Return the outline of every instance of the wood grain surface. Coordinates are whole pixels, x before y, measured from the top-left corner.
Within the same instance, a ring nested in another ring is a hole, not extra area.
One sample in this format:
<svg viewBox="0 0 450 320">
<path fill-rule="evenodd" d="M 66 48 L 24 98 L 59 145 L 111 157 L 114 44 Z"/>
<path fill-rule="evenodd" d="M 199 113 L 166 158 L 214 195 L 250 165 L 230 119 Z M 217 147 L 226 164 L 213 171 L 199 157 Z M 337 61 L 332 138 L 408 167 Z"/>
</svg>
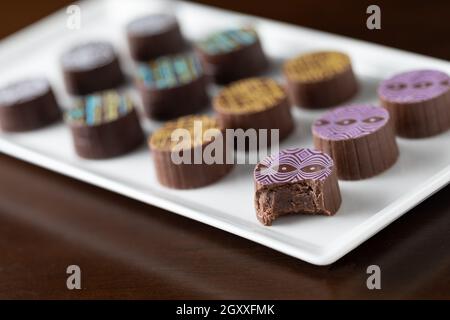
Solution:
<svg viewBox="0 0 450 320">
<path fill-rule="evenodd" d="M 430 298 L 450 299 L 450 186 L 445 188 L 392 224 L 355 250 L 331 266 L 317 267 L 279 253 L 244 239 L 162 210 L 36 167 L 4 155 L 0 155 L 0 298 L 62 299 L 70 298 L 233 299 L 290 299 L 399 298 L 403 299 Z M 370 31 L 365 28 L 365 2 L 341 1 L 280 0 L 275 2 L 212 0 L 210 4 L 368 40 L 445 59 L 450 57 L 449 26 L 448 21 L 450 9 L 448 1 L 384 1 L 378 2 L 382 8 L 382 30 Z M 0 15 L 0 37 L 5 36 L 65 5 L 70 1 L 31 1 L 15 0 L 3 5 Z M 69 291 L 66 287 L 66 267 L 73 264 L 80 265 L 82 272 L 82 290 Z M 382 269 L 382 290 L 368 290 L 366 286 L 366 268 L 374 263 Z"/>
</svg>

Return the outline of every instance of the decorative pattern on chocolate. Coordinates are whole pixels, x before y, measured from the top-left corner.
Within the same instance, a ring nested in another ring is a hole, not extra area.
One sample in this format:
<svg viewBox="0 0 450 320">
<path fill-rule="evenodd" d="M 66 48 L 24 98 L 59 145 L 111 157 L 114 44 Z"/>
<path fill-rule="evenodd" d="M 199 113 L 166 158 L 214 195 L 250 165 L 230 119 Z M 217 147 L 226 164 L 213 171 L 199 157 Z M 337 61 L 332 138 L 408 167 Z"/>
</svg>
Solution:
<svg viewBox="0 0 450 320">
<path fill-rule="evenodd" d="M 112 45 L 106 42 L 90 42 L 73 47 L 70 51 L 66 52 L 62 57 L 62 62 L 63 66 L 67 69 L 80 70 L 88 70 L 100 67 L 112 62 L 115 58 L 115 53 Z"/>
<path fill-rule="evenodd" d="M 339 107 L 327 113 L 313 124 L 313 133 L 324 139 L 333 140 L 342 140 L 353 139 L 373 133 L 384 126 L 389 120 L 389 114 L 387 110 L 383 108 L 370 105 L 353 105 L 351 106 Z"/>
<path fill-rule="evenodd" d="M 30 79 L 12 83 L 0 89 L 0 106 L 10 106 L 19 103 L 21 103 L 32 100 L 44 94 L 50 90 L 50 86 L 47 80 L 43 78 L 38 78 L 34 79 Z"/>
<path fill-rule="evenodd" d="M 378 93 L 380 97 L 390 102 L 399 103 L 416 103 L 432 99 L 441 95 L 450 90 L 450 77 L 443 72 L 432 70 L 418 70 L 409 72 L 402 73 L 382 82 L 378 90 Z"/>
<path fill-rule="evenodd" d="M 197 43 L 201 50 L 210 55 L 214 55 L 226 53 L 239 49 L 241 47 L 248 46 L 255 43 L 257 40 L 257 36 L 255 30 L 251 28 L 239 28 L 241 29 L 236 29 L 219 32 L 213 34 L 206 39 Z"/>
<path fill-rule="evenodd" d="M 234 113 L 245 113 L 262 111 L 276 106 L 282 99 L 286 98 L 286 94 L 282 87 L 274 80 L 266 78 L 251 78 L 238 81 L 223 89 L 215 99 L 214 104 L 215 108 L 221 110 L 219 111 Z"/>
<path fill-rule="evenodd" d="M 304 180 L 324 180 L 332 173 L 333 161 L 329 156 L 321 152 L 310 149 L 293 148 L 282 150 L 279 154 L 270 156 L 261 161 L 256 167 L 254 171 L 254 177 L 256 182 L 262 185 L 297 182 Z"/>
<path fill-rule="evenodd" d="M 343 72 L 349 68 L 351 64 L 349 57 L 341 52 L 331 52 L 316 52 L 302 55 L 287 62 L 284 67 L 285 74 L 289 77 L 290 80 L 301 82 L 313 82 L 325 80 Z"/>
<path fill-rule="evenodd" d="M 128 32 L 130 32 L 136 35 L 145 35 L 158 34 L 167 30 L 175 24 L 176 24 L 176 20 L 173 16 L 164 14 L 155 14 L 153 15 L 149 15 L 141 17 L 135 20 L 128 24 L 127 28 Z"/>
<path fill-rule="evenodd" d="M 172 141 L 172 134 L 175 129 L 184 129 L 189 131 L 190 137 L 190 145 L 185 147 L 192 147 L 203 144 L 211 140 L 205 140 L 206 136 L 203 134 L 210 129 L 220 129 L 216 119 L 205 115 L 193 115 L 179 118 L 176 120 L 165 123 L 164 126 L 153 133 L 150 140 L 150 144 L 152 148 L 170 150 L 179 142 L 177 141 Z M 198 131 L 196 125 L 201 125 L 201 129 Z"/>
<path fill-rule="evenodd" d="M 76 107 L 67 111 L 65 117 L 67 121 L 73 124 L 80 124 L 90 126 L 97 125 L 113 121 L 127 114 L 134 109 L 133 103 L 129 96 L 120 94 L 116 91 L 111 90 L 98 94 L 92 94 L 76 100 Z"/>
<path fill-rule="evenodd" d="M 180 54 L 178 55 L 168 56 L 162 57 L 145 64 L 139 64 L 138 69 L 138 83 L 148 88 L 165 89 L 172 88 L 184 84 L 189 83 L 203 75 L 203 69 L 201 63 L 195 55 L 191 54 Z"/>
</svg>

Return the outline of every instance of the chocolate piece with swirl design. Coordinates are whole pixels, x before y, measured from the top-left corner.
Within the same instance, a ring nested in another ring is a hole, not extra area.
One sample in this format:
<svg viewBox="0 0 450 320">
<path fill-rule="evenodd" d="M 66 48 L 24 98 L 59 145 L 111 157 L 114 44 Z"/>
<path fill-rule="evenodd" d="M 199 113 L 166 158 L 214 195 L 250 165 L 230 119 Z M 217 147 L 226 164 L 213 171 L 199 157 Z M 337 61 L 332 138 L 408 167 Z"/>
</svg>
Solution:
<svg viewBox="0 0 450 320">
<path fill-rule="evenodd" d="M 341 197 L 333 160 L 330 156 L 319 151 L 310 149 L 295 148 L 283 150 L 278 154 L 267 157 L 257 164 L 254 170 L 255 190 L 255 205 L 257 218 L 263 225 L 271 225 L 274 220 L 281 216 L 292 214 L 318 214 L 330 216 L 337 212 L 341 203 Z"/>
<path fill-rule="evenodd" d="M 357 180 L 371 177 L 380 173 L 392 166 L 396 161 L 398 157 L 398 148 L 396 143 L 393 125 L 387 110 L 380 107 L 369 105 L 352 105 L 337 108 L 328 112 L 314 123 L 312 129 L 315 147 L 331 155 L 336 164 L 337 172 L 340 179 L 349 180 Z"/>
<path fill-rule="evenodd" d="M 245 27 L 232 29 L 217 32 L 212 34 L 205 39 L 197 43 L 196 50 L 205 66 L 208 75 L 214 77 L 215 81 L 220 84 L 226 84 L 241 79 L 258 75 L 268 67 L 268 60 L 264 52 L 257 34 L 253 28 Z"/>
<path fill-rule="evenodd" d="M 381 101 L 382 105 L 388 109 L 394 120 L 397 134 L 403 137 L 410 138 L 420 138 L 432 136 L 447 131 L 450 127 L 450 77 L 445 73 L 435 70 L 417 70 L 399 74 L 382 82 L 378 89 L 378 95 Z"/>
<path fill-rule="evenodd" d="M 45 78 L 32 78 L 12 83 L 0 89 L 0 126 L 3 131 L 7 131 L 14 132 L 31 130 L 43 127 L 55 122 L 61 119 L 61 112 L 49 83 Z"/>
<path fill-rule="evenodd" d="M 75 148 L 75 150 L 80 157 L 91 159 L 99 159 L 115 157 L 126 153 L 139 147 L 144 142 L 144 135 L 139 122 L 133 103 L 129 97 L 114 90 L 110 90 L 76 99 L 76 106 L 65 113 L 65 120 L 70 127 Z"/>
<path fill-rule="evenodd" d="M 287 81 L 289 94 L 292 101 L 295 105 L 306 108 L 322 108 L 340 104 L 355 95 L 358 89 L 358 84 L 352 69 L 350 58 L 344 53 L 332 51 L 322 51 L 304 54 L 287 61 L 283 67 L 283 72 Z"/>
<path fill-rule="evenodd" d="M 73 47 L 63 54 L 61 58 L 61 62 L 65 84 L 69 93 L 76 95 L 83 95 L 95 92 L 114 88 L 124 84 L 125 78 L 120 67 L 118 58 L 112 45 L 107 42 L 99 41 L 97 42 L 89 42 L 80 44 Z"/>
</svg>

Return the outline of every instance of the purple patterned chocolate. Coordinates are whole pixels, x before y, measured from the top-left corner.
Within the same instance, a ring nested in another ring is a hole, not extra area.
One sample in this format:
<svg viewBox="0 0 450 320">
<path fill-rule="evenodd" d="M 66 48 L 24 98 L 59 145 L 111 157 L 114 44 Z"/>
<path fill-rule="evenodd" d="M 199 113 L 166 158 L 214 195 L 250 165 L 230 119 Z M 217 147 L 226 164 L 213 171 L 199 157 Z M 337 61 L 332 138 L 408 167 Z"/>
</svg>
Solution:
<svg viewBox="0 0 450 320">
<path fill-rule="evenodd" d="M 384 100 L 395 103 L 416 103 L 429 100 L 439 96 L 450 90 L 450 77 L 446 74 L 442 72 L 434 70 L 419 70 L 402 73 L 395 76 L 382 82 L 378 89 L 378 95 Z"/>
<path fill-rule="evenodd" d="M 319 151 L 309 149 L 293 148 L 282 150 L 279 154 L 270 156 L 264 159 L 255 167 L 254 174 L 254 178 L 256 182 L 262 185 L 266 185 L 284 183 L 293 183 L 308 180 L 325 180 L 332 172 L 334 163 L 330 156 Z"/>
<path fill-rule="evenodd" d="M 355 139 L 375 132 L 386 124 L 389 119 L 389 113 L 385 108 L 369 105 L 353 105 L 349 106 L 345 106 L 334 109 L 328 112 L 314 123 L 312 128 L 314 135 L 321 137 L 323 139 L 336 141 L 337 140 Z"/>
</svg>

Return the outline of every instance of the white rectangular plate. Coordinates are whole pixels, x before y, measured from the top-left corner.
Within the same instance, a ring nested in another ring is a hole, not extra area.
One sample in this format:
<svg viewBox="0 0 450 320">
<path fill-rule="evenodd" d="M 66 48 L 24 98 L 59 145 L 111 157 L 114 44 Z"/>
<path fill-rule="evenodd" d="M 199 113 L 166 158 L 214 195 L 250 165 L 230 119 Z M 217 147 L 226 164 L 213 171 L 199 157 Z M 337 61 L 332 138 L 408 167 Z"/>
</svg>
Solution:
<svg viewBox="0 0 450 320">
<path fill-rule="evenodd" d="M 75 155 L 68 130 L 62 123 L 48 128 L 28 133 L 0 135 L 0 151 L 43 167 L 168 210 L 238 235 L 313 264 L 324 265 L 334 262 L 449 182 L 450 178 L 450 132 L 432 138 L 419 140 L 398 139 L 401 155 L 394 167 L 377 177 L 357 182 L 340 182 L 344 203 L 335 217 L 312 216 L 293 216 L 280 219 L 271 227 L 264 227 L 256 220 L 253 205 L 252 165 L 240 165 L 226 178 L 211 186 L 190 191 L 175 191 L 160 187 L 156 180 L 151 157 L 145 147 L 131 154 L 112 160 L 92 161 L 82 160 Z M 303 52 L 318 49 L 335 49 L 347 52 L 351 57 L 363 89 L 352 102 L 376 102 L 376 86 L 381 79 L 403 70 L 421 68 L 434 68 L 450 72 L 450 66 L 448 62 L 286 24 L 181 2 L 149 1 L 96 1 L 81 2 L 82 23 L 80 31 L 66 29 L 67 13 L 63 10 L 3 41 L 0 45 L 0 64 L 1 84 L 30 75 L 45 74 L 51 81 L 57 93 L 59 102 L 66 108 L 70 100 L 64 92 L 58 61 L 61 52 L 74 43 L 90 39 L 108 39 L 116 45 L 121 55 L 124 68 L 128 73 L 133 67 L 128 55 L 123 29 L 125 24 L 134 17 L 151 12 L 172 10 L 179 18 L 185 34 L 188 38 L 195 40 L 214 30 L 246 23 L 255 25 L 262 39 L 266 52 L 277 62 Z M 311 146 L 310 124 L 321 112 L 302 111 L 294 109 L 297 129 L 281 147 Z M 157 124 L 146 122 L 145 127 L 149 130 Z M 271 75 L 280 78 L 279 69 Z"/>
</svg>

